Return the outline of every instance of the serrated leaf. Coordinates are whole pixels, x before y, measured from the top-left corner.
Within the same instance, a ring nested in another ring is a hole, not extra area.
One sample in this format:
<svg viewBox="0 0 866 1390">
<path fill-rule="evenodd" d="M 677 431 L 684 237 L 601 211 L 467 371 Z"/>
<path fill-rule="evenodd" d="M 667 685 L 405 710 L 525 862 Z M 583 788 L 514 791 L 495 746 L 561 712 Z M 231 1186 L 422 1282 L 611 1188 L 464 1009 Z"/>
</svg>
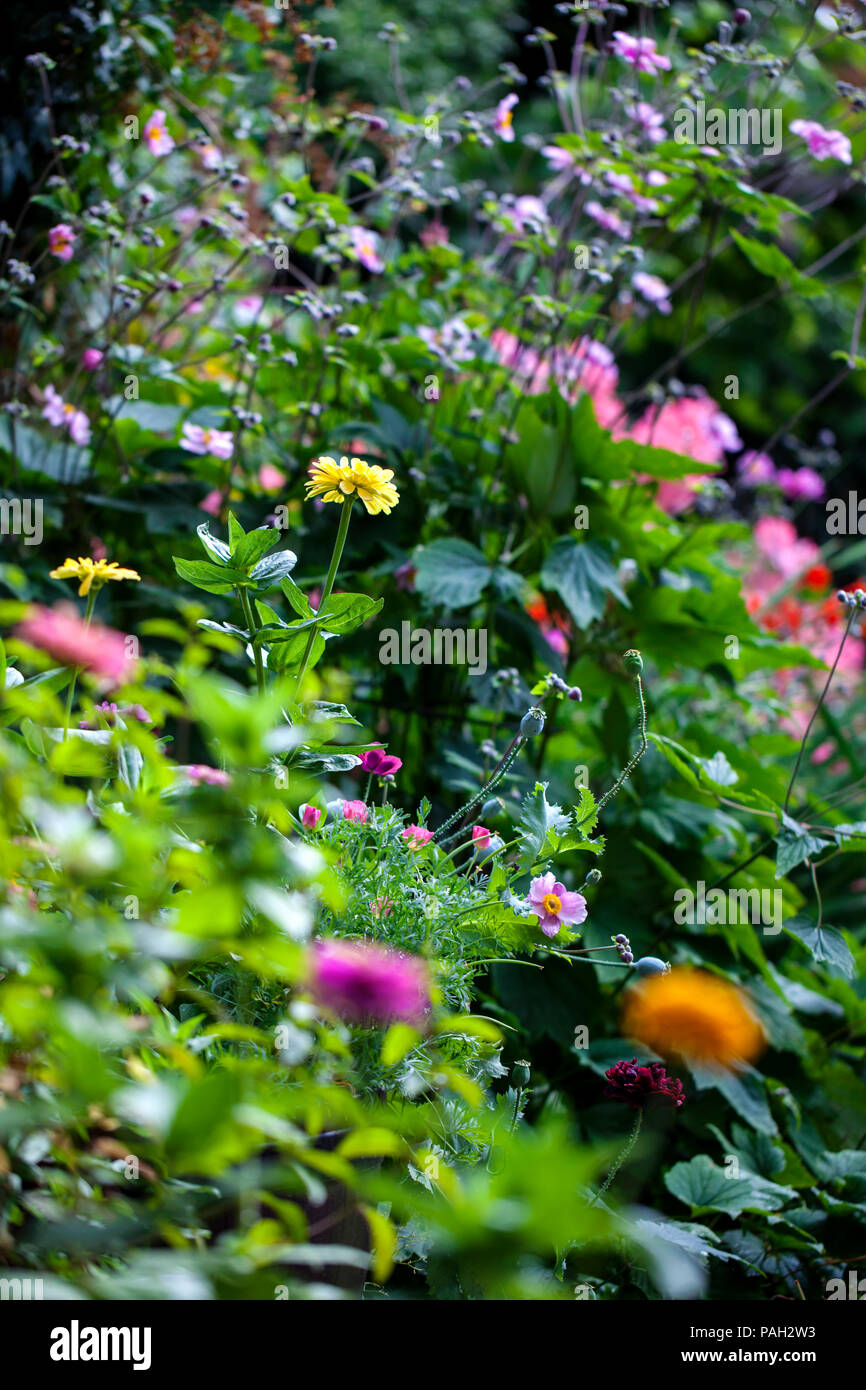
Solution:
<svg viewBox="0 0 866 1390">
<path fill-rule="evenodd" d="M 801 914 L 784 922 L 784 928 L 806 946 L 818 963 L 825 962 L 836 967 L 849 979 L 854 977 L 856 969 L 854 958 L 844 938 L 838 930 L 825 924 L 819 925 Z"/>
</svg>

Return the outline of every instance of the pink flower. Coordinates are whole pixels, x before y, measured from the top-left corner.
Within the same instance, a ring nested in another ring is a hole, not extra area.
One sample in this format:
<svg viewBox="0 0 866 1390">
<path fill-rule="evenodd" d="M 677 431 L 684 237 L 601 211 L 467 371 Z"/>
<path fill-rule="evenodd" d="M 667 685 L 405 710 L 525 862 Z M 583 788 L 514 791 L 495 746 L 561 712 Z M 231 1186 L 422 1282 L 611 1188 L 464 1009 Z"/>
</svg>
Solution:
<svg viewBox="0 0 866 1390">
<path fill-rule="evenodd" d="M 433 837 L 433 831 L 413 824 L 411 824 L 401 831 L 401 836 L 407 843 L 407 847 L 412 850 L 416 850 L 427 844 Z"/>
<path fill-rule="evenodd" d="M 91 433 L 89 419 L 85 413 L 72 405 L 64 402 L 53 386 L 49 385 L 45 389 L 42 417 L 46 419 L 54 426 L 67 428 L 74 443 L 82 447 L 90 443 Z"/>
<path fill-rule="evenodd" d="M 659 277 L 639 270 L 632 278 L 632 285 L 644 299 L 658 308 L 661 313 L 669 314 L 672 308 L 669 297 L 669 288 Z"/>
<path fill-rule="evenodd" d="M 161 109 L 156 109 L 146 123 L 143 132 L 144 139 L 147 144 L 151 154 L 158 157 L 168 154 L 174 149 L 175 143 L 167 129 L 165 112 Z"/>
<path fill-rule="evenodd" d="M 650 74 L 662 69 L 667 70 L 671 68 L 671 59 L 656 52 L 656 40 L 645 37 L 637 38 L 622 31 L 615 31 L 613 37 L 612 52 L 638 71 Z"/>
<path fill-rule="evenodd" d="M 396 1021 L 421 1024 L 430 1007 L 430 985 L 426 965 L 420 958 L 406 955 L 368 943 L 330 940 L 319 940 L 314 944 L 311 963 L 311 987 L 317 1002 L 346 1020 L 357 1023 L 385 1024 Z"/>
<path fill-rule="evenodd" d="M 394 755 L 386 755 L 383 749 L 374 749 L 367 752 L 362 756 L 360 766 L 363 771 L 369 774 L 384 777 L 396 773 L 402 766 L 402 760 Z"/>
<path fill-rule="evenodd" d="M 180 447 L 186 451 L 198 455 L 210 454 L 221 459 L 229 459 L 233 452 L 233 439 L 230 432 L 201 427 L 188 422 L 183 425 Z"/>
<path fill-rule="evenodd" d="M 429 248 L 435 245 L 446 245 L 449 239 L 447 227 L 438 219 L 433 219 L 422 229 L 419 239 L 424 247 Z"/>
<path fill-rule="evenodd" d="M 817 471 L 807 466 L 796 470 L 788 469 L 779 469 L 776 478 L 776 482 L 786 497 L 792 500 L 819 501 L 825 495 L 826 489 L 825 481 Z"/>
<path fill-rule="evenodd" d="M 665 139 L 664 120 L 663 114 L 649 103 L 644 101 L 639 101 L 633 105 L 626 107 L 626 114 L 636 122 L 648 140 L 652 143 L 657 143 Z"/>
<path fill-rule="evenodd" d="M 213 516 L 218 516 L 220 512 L 222 504 L 222 492 L 218 489 L 214 489 L 205 496 L 199 504 L 200 509 L 204 510 L 209 514 Z"/>
<path fill-rule="evenodd" d="M 776 469 L 771 457 L 765 453 L 750 450 L 743 453 L 737 462 L 737 474 L 744 486 L 758 486 L 771 483 L 776 479 Z"/>
<path fill-rule="evenodd" d="M 831 158 L 837 159 L 846 164 L 852 164 L 851 140 L 839 130 L 828 130 L 817 122 L 798 119 L 791 122 L 789 128 L 793 134 L 801 136 L 806 142 L 809 152 L 816 160 L 821 161 Z"/>
<path fill-rule="evenodd" d="M 596 200 L 590 200 L 585 207 L 585 212 L 605 230 L 622 238 L 627 238 L 631 232 L 631 227 L 613 211 L 605 208 Z"/>
<path fill-rule="evenodd" d="M 755 523 L 753 533 L 759 551 L 769 560 L 776 571 L 787 579 L 792 579 L 805 571 L 820 558 L 820 549 L 815 542 L 798 536 L 795 526 L 785 518 L 764 516 Z"/>
<path fill-rule="evenodd" d="M 88 371 L 93 371 L 97 370 L 104 360 L 104 353 L 100 350 L 92 347 L 88 347 L 82 352 L 81 363 L 84 369 Z"/>
<path fill-rule="evenodd" d="M 494 118 L 494 131 L 505 143 L 513 143 L 515 135 L 512 122 L 513 118 L 513 110 L 519 102 L 517 94 L 511 93 L 502 99 L 497 105 Z"/>
<path fill-rule="evenodd" d="M 66 262 L 72 258 L 76 239 L 76 235 L 70 224 L 60 223 L 49 229 L 48 235 L 50 252 L 59 260 Z"/>
<path fill-rule="evenodd" d="M 218 147 L 211 142 L 209 142 L 197 148 L 204 169 L 211 171 L 218 169 L 222 161 L 222 153 Z"/>
<path fill-rule="evenodd" d="M 492 832 L 488 829 L 480 825 L 475 825 L 472 830 L 472 835 L 473 847 L 480 852 L 488 849 Z"/>
<path fill-rule="evenodd" d="M 542 230 L 549 220 L 547 210 L 543 201 L 534 195 L 523 195 L 515 200 L 514 204 L 505 210 L 513 222 L 517 233 L 521 235 L 525 232 L 534 232 Z"/>
<path fill-rule="evenodd" d="M 258 482 L 265 491 L 278 491 L 286 482 L 286 477 L 275 465 L 266 463 L 261 466 L 258 475 Z"/>
<path fill-rule="evenodd" d="M 562 884 L 556 881 L 552 871 L 532 880 L 529 895 L 530 909 L 539 919 L 542 932 L 549 937 L 555 936 L 562 925 L 581 924 L 587 917 L 587 903 L 580 893 L 566 890 Z"/>
<path fill-rule="evenodd" d="M 557 173 L 565 173 L 578 178 L 580 183 L 585 186 L 592 182 L 592 177 L 589 172 L 577 165 L 574 152 L 558 145 L 548 145 L 541 148 L 541 153 L 547 160 L 552 172 Z"/>
<path fill-rule="evenodd" d="M 195 764 L 186 766 L 183 770 L 190 781 L 195 785 L 228 786 L 231 782 L 231 776 L 224 771 L 205 765 Z"/>
<path fill-rule="evenodd" d="M 311 805 L 305 803 L 300 806 L 301 822 L 304 827 L 309 830 L 315 830 L 323 814 L 322 810 Z"/>
<path fill-rule="evenodd" d="M 386 917 L 390 915 L 394 904 L 393 900 L 385 897 L 378 897 L 371 902 L 371 914 L 375 920 L 382 917 Z"/>
<path fill-rule="evenodd" d="M 373 273 L 381 273 L 384 269 L 384 263 L 379 255 L 379 238 L 376 233 L 360 225 L 356 225 L 349 229 L 352 248 L 359 263 L 366 269 Z"/>
<path fill-rule="evenodd" d="M 52 609 L 35 605 L 15 631 L 18 637 L 47 653 L 62 665 L 81 668 L 114 686 L 126 683 L 133 678 L 137 663 L 129 652 L 127 639 L 122 633 L 97 623 L 86 624 L 71 604 L 61 604 Z"/>
<path fill-rule="evenodd" d="M 238 298 L 234 305 L 233 314 L 235 321 L 242 325 L 249 325 L 257 319 L 262 309 L 264 303 L 263 296 L 256 294 L 248 294 Z"/>
<path fill-rule="evenodd" d="M 360 800 L 347 800 L 343 802 L 342 810 L 343 818 L 350 821 L 362 823 L 366 823 L 369 818 L 369 809 L 364 801 Z"/>
</svg>

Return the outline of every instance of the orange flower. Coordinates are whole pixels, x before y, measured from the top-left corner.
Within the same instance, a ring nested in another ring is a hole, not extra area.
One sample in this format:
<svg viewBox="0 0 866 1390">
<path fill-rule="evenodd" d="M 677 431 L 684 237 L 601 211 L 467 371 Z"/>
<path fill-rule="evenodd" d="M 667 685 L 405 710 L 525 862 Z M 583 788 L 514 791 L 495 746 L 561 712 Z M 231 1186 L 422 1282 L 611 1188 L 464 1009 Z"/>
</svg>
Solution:
<svg viewBox="0 0 866 1390">
<path fill-rule="evenodd" d="M 764 1049 L 765 1035 L 743 992 L 723 979 L 703 971 L 687 967 L 676 967 L 668 973 L 651 976 L 626 994 L 622 1023 L 625 1035 L 638 1040 L 661 1055 L 670 1055 L 708 1065 L 727 1067 L 752 1060 Z"/>
</svg>

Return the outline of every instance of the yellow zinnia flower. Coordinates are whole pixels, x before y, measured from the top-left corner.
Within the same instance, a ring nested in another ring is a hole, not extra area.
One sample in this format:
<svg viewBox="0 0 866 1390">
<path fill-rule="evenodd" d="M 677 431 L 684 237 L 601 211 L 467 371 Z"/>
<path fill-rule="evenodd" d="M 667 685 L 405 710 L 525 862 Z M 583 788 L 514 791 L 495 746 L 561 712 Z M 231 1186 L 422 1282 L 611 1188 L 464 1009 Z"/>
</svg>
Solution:
<svg viewBox="0 0 866 1390">
<path fill-rule="evenodd" d="M 321 494 L 326 502 L 343 503 L 347 497 L 357 494 L 369 514 L 376 515 L 383 511 L 386 515 L 399 503 L 399 494 L 391 480 L 394 475 L 392 470 L 369 464 L 360 458 L 342 456 L 339 463 L 333 458 L 324 455 L 310 465 L 310 478 L 306 485 L 306 500 Z"/>
<path fill-rule="evenodd" d="M 99 587 L 108 580 L 140 580 L 140 576 L 135 570 L 119 567 L 117 562 L 80 557 L 76 560 L 68 557 L 63 564 L 50 572 L 50 577 L 60 579 L 75 578 L 81 581 L 78 592 L 80 596 L 87 596 L 94 584 Z"/>
<path fill-rule="evenodd" d="M 753 1060 L 765 1046 L 764 1031 L 741 990 L 726 981 L 707 972 L 686 967 L 676 967 L 668 973 L 649 977 L 626 994 L 622 1021 L 624 1033 L 662 1055 L 673 1055 L 688 1061 L 725 1067 Z"/>
</svg>

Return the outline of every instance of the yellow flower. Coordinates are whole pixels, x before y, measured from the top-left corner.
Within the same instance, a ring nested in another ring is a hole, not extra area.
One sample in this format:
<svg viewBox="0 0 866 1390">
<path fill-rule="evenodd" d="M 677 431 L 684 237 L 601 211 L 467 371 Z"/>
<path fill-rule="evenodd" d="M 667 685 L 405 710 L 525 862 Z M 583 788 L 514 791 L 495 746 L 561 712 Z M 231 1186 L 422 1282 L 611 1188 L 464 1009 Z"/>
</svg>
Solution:
<svg viewBox="0 0 866 1390">
<path fill-rule="evenodd" d="M 752 1060 L 763 1050 L 765 1039 L 763 1028 L 752 1011 L 743 992 L 725 980 L 703 971 L 686 967 L 676 967 L 668 973 L 649 977 L 626 995 L 622 1023 L 624 1033 L 662 1055 L 671 1055 L 700 1063 L 725 1067 Z"/>
<path fill-rule="evenodd" d="M 394 475 L 392 470 L 369 464 L 360 458 L 342 456 L 338 465 L 335 459 L 325 456 L 314 461 L 310 466 L 310 479 L 306 484 L 306 500 L 321 494 L 326 502 L 342 503 L 356 492 L 369 514 L 376 515 L 383 511 L 387 516 L 399 501 L 399 494 L 391 480 Z"/>
<path fill-rule="evenodd" d="M 140 580 L 140 575 L 134 570 L 119 567 L 118 563 L 80 557 L 76 560 L 68 557 L 63 564 L 50 572 L 50 577 L 59 579 L 74 578 L 81 580 L 78 592 L 80 596 L 87 596 L 94 584 L 99 587 L 108 580 Z"/>
</svg>

